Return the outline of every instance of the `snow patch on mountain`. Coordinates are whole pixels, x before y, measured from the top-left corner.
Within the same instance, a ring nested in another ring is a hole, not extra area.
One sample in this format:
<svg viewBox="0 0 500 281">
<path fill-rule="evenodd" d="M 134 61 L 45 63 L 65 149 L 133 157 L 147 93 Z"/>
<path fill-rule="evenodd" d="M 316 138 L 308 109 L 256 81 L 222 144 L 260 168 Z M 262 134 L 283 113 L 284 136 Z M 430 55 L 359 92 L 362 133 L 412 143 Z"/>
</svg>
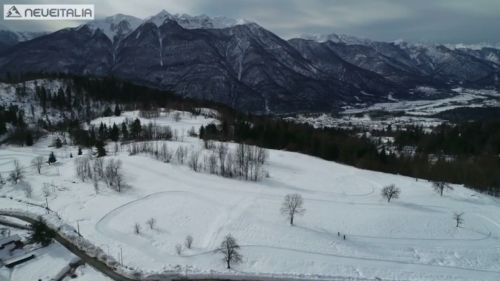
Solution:
<svg viewBox="0 0 500 281">
<path fill-rule="evenodd" d="M 145 22 L 152 22 L 158 26 L 162 25 L 166 20 L 171 20 L 175 21 L 184 28 L 189 29 L 218 29 L 231 27 L 237 25 L 246 24 L 250 22 L 242 19 L 235 19 L 224 17 L 211 17 L 204 15 L 193 16 L 186 14 L 169 14 L 166 10 L 162 10 L 161 12 L 153 16 L 146 19 Z"/>
<path fill-rule="evenodd" d="M 137 28 L 143 21 L 140 19 L 132 16 L 120 14 L 114 15 L 103 19 L 95 20 L 85 24 L 88 27 L 93 31 L 100 30 L 109 38 L 113 41 L 127 35 Z"/>
<path fill-rule="evenodd" d="M 300 36 L 300 38 L 308 40 L 312 40 L 321 43 L 329 41 L 336 43 L 343 43 L 347 45 L 368 45 L 373 41 L 369 39 L 356 37 L 354 36 L 343 34 L 337 34 L 334 33 L 330 34 L 304 34 Z"/>
<path fill-rule="evenodd" d="M 210 17 L 206 15 L 192 16 L 185 14 L 171 14 L 164 10 L 161 11 L 161 12 L 153 16 L 143 19 L 132 16 L 121 14 L 117 14 L 103 19 L 95 20 L 78 27 L 86 26 L 95 31 L 99 29 L 109 38 L 113 41 L 119 40 L 131 33 L 142 24 L 147 22 L 151 22 L 158 26 L 162 25 L 167 20 L 171 20 L 175 21 L 184 28 L 189 29 L 218 29 L 230 27 L 237 25 L 250 23 L 249 21 L 240 19 L 235 19 L 224 17 Z"/>
<path fill-rule="evenodd" d="M 480 50 L 486 48 L 500 49 L 500 43 L 486 43 L 468 44 L 460 43 L 458 44 L 445 44 L 445 46 L 451 49 L 463 49 Z"/>
</svg>

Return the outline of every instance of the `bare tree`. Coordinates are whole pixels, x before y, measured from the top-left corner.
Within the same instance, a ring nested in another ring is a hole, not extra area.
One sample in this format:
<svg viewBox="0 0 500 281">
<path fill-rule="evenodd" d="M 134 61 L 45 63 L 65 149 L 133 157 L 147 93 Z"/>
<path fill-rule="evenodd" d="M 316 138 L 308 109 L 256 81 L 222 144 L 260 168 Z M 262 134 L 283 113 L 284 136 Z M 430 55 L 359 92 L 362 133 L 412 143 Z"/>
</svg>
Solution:
<svg viewBox="0 0 500 281">
<path fill-rule="evenodd" d="M 45 162 L 43 157 L 42 156 L 38 156 L 31 160 L 32 165 L 35 167 L 35 168 L 39 175 L 40 173 L 41 175 L 41 170 L 44 162 Z"/>
<path fill-rule="evenodd" d="M 97 177 L 99 179 L 103 179 L 104 177 L 104 162 L 103 158 L 96 158 L 94 161 L 93 169 L 94 173 Z"/>
<path fill-rule="evenodd" d="M 175 112 L 173 116 L 173 119 L 176 121 L 174 122 L 179 122 L 181 120 L 181 116 L 180 112 Z"/>
<path fill-rule="evenodd" d="M 15 184 L 19 183 L 23 178 L 24 180 L 24 175 L 23 168 L 20 164 L 18 160 L 14 160 L 14 168 L 9 174 L 9 180 L 14 184 Z"/>
<path fill-rule="evenodd" d="M 135 223 L 134 226 L 134 233 L 138 235 L 141 233 L 141 227 L 139 223 Z"/>
<path fill-rule="evenodd" d="M 464 212 L 459 213 L 455 212 L 453 216 L 453 218 L 456 222 L 456 226 L 457 228 L 462 226 L 463 222 L 464 222 L 463 218 Z"/>
<path fill-rule="evenodd" d="M 185 159 L 187 155 L 187 148 L 186 148 L 183 146 L 179 146 L 176 151 L 175 153 L 175 157 L 177 161 L 177 163 L 182 164 L 184 164 Z"/>
<path fill-rule="evenodd" d="M 217 154 L 219 159 L 220 169 L 220 174 L 224 176 L 226 175 L 226 160 L 228 152 L 228 148 L 227 144 L 221 143 L 220 142 L 216 149 Z"/>
<path fill-rule="evenodd" d="M 192 236 L 191 235 L 187 235 L 185 239 L 185 243 L 184 243 L 186 247 L 186 248 L 191 249 L 193 241 L 194 240 Z"/>
<path fill-rule="evenodd" d="M 163 143 L 161 148 L 159 152 L 160 158 L 163 161 L 169 163 L 171 160 L 173 156 L 172 152 L 169 150 L 166 143 Z"/>
<path fill-rule="evenodd" d="M 26 198 L 32 198 L 32 194 L 33 190 L 31 186 L 28 182 L 22 181 L 24 182 L 20 182 L 20 186 L 23 190 L 25 193 Z"/>
<path fill-rule="evenodd" d="M 197 172 L 200 170 L 200 166 L 199 162 L 200 152 L 198 151 L 191 153 L 189 158 L 188 161 L 188 165 L 193 171 Z"/>
<path fill-rule="evenodd" d="M 231 269 L 231 264 L 237 264 L 242 262 L 242 256 L 239 252 L 240 247 L 234 237 L 233 238 L 231 234 L 229 234 L 225 236 L 225 237 L 217 251 L 223 255 L 223 262 L 224 260 L 227 266 L 227 269 Z"/>
<path fill-rule="evenodd" d="M 104 178 L 108 187 L 112 187 L 114 189 L 119 192 L 121 192 L 122 188 L 124 185 L 124 179 L 123 175 L 121 171 L 121 161 L 119 160 L 110 159 L 107 163 L 107 164 L 104 170 Z"/>
<path fill-rule="evenodd" d="M 146 221 L 146 223 L 152 231 L 155 228 L 156 224 L 156 219 L 154 218 L 150 218 L 150 219 Z"/>
<path fill-rule="evenodd" d="M 437 182 L 433 182 L 433 187 L 436 192 L 440 194 L 440 196 L 443 196 L 444 190 L 453 190 L 453 187 L 447 183 L 443 182 L 435 181 Z"/>
<path fill-rule="evenodd" d="M 44 197 L 47 198 L 51 195 L 51 191 L 48 185 L 44 185 L 43 189 L 42 187 L 42 192 Z"/>
<path fill-rule="evenodd" d="M 205 158 L 206 165 L 205 163 L 205 165 L 208 170 L 210 174 L 217 174 L 218 170 L 217 163 L 217 155 L 213 152 Z"/>
<path fill-rule="evenodd" d="M 99 178 L 97 174 L 95 172 L 92 176 L 92 181 L 94 189 L 96 193 L 96 195 L 99 191 Z"/>
<path fill-rule="evenodd" d="M 90 164 L 90 160 L 89 157 L 81 157 L 79 158 L 75 158 L 75 167 L 77 176 L 83 183 L 88 178 L 93 178 L 92 171 Z"/>
<path fill-rule="evenodd" d="M 181 255 L 182 253 L 182 246 L 180 243 L 175 245 L 175 250 L 178 255 Z"/>
<path fill-rule="evenodd" d="M 282 204 L 281 211 L 282 214 L 287 217 L 290 221 L 290 225 L 294 225 L 294 219 L 296 215 L 302 215 L 307 211 L 303 207 L 303 200 L 301 195 L 299 194 L 289 194 L 287 195 L 286 195 Z"/>
<path fill-rule="evenodd" d="M 395 199 L 399 198 L 399 196 L 401 192 L 402 191 L 393 184 L 387 186 L 382 189 L 381 194 L 389 203 L 390 201 L 390 200 L 394 198 Z"/>
</svg>

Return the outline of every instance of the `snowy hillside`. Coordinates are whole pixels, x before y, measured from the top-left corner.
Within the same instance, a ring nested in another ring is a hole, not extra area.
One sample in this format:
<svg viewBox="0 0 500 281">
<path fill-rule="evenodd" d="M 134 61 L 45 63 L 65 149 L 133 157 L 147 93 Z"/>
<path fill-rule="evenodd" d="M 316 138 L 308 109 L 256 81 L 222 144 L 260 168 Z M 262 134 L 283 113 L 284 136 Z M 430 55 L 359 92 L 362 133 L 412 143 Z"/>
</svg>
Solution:
<svg viewBox="0 0 500 281">
<path fill-rule="evenodd" d="M 346 278 L 397 280 L 500 280 L 500 219 L 494 215 L 500 213 L 500 201 L 459 186 L 445 192 L 442 197 L 433 190 L 430 182 L 399 176 L 363 170 L 292 152 L 269 150 L 269 159 L 265 166 L 268 176 L 257 182 L 250 182 L 194 171 L 174 161 L 165 163 L 143 154 L 129 155 L 127 143 L 116 152 L 113 144 L 108 145 L 105 160 L 121 160 L 127 189 L 119 193 L 102 185 L 96 190 L 90 180 L 83 182 L 76 177 L 75 163 L 90 152 L 84 149 L 82 156 L 77 156 L 77 147 L 68 145 L 58 149 L 48 146 L 54 141 L 50 135 L 29 148 L 5 146 L 0 150 L 0 172 L 4 178 L 13 168 L 13 161 L 18 159 L 26 172 L 25 181 L 31 184 L 33 191 L 29 199 L 23 185 L 6 184 L 0 190 L 0 205 L 2 209 L 13 208 L 39 213 L 45 213 L 44 208 L 30 207 L 9 198 L 20 198 L 43 205 L 46 197 L 50 208 L 58 212 L 64 221 L 80 228 L 81 234 L 117 260 L 121 249 L 124 264 L 151 273 L 173 270 L 190 275 L 224 274 L 237 275 L 286 276 L 304 279 L 339 280 Z M 184 145 L 189 151 L 208 152 L 201 140 L 184 133 L 216 121 L 210 118 L 174 112 L 148 120 L 154 124 L 173 127 L 182 137 L 165 142 L 170 151 Z M 215 252 L 225 235 L 231 233 L 241 246 L 242 263 L 227 271 L 220 254 Z M 279 211 L 284 195 L 299 193 L 304 199 L 305 215 L 296 218 L 296 225 L 291 227 Z M 59 161 L 50 166 L 44 164 L 40 176 L 31 165 L 31 159 L 38 155 L 46 157 L 53 150 Z M 394 183 L 401 191 L 400 198 L 388 202 L 380 196 L 381 188 Z M 126 118 L 138 118 L 138 112 L 126 112 L 120 117 L 106 117 L 94 120 L 93 124 L 122 122 Z M 191 250 L 182 245 L 181 254 L 177 253 L 176 244 L 183 245 L 186 235 L 192 235 L 194 242 Z M 457 228 L 453 219 L 454 212 L 464 212 L 464 225 Z M 152 217 L 156 222 L 152 229 L 146 223 Z M 139 225 L 139 234 L 135 230 L 135 224 Z"/>
<path fill-rule="evenodd" d="M 119 38 L 123 38 L 132 32 L 143 23 L 150 22 L 160 26 L 167 20 L 171 20 L 175 21 L 184 28 L 189 29 L 196 29 L 201 28 L 206 29 L 213 28 L 217 29 L 231 27 L 240 24 L 245 24 L 249 22 L 241 19 L 234 19 L 223 17 L 210 17 L 205 15 L 193 16 L 185 14 L 171 14 L 164 10 L 161 11 L 161 12 L 145 19 L 140 19 L 133 16 L 118 14 L 102 19 L 95 20 L 80 26 L 86 26 L 94 30 L 100 29 L 105 35 L 113 41 Z"/>
</svg>

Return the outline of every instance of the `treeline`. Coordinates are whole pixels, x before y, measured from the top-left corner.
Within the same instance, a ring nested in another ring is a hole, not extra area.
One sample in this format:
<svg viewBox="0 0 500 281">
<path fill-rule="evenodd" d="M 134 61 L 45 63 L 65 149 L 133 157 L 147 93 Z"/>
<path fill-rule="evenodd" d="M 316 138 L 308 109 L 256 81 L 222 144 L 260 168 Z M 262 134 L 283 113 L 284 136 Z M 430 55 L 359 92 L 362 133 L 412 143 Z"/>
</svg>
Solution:
<svg viewBox="0 0 500 281">
<path fill-rule="evenodd" d="M 268 158 L 268 152 L 264 149 L 260 147 L 240 143 L 232 149 L 225 143 L 221 142 L 217 144 L 211 141 L 206 141 L 204 145 L 204 150 L 189 149 L 187 146 L 180 145 L 174 150 L 170 149 L 165 142 L 133 142 L 126 145 L 130 155 L 144 154 L 149 155 L 160 161 L 181 165 L 186 165 L 196 172 L 204 172 L 229 178 L 235 178 L 250 181 L 257 181 L 267 176 L 264 166 Z"/>
<path fill-rule="evenodd" d="M 231 140 L 253 144 L 266 148 L 281 149 L 299 152 L 319 157 L 328 160 L 336 161 L 361 168 L 427 179 L 433 181 L 442 181 L 466 185 L 471 188 L 497 196 L 500 194 L 500 124 L 495 122 L 485 122 L 469 123 L 457 126 L 444 125 L 439 127 L 432 134 L 425 134 L 422 128 L 415 127 L 408 130 L 395 132 L 396 144 L 402 147 L 406 145 L 417 145 L 417 154 L 413 157 L 397 156 L 377 147 L 372 141 L 356 130 L 329 129 L 316 129 L 308 125 L 291 123 L 283 120 L 267 117 L 246 116 L 242 115 L 236 116 L 224 116 L 221 126 L 209 125 L 200 129 L 200 138 L 207 139 Z M 447 154 L 455 155 L 450 159 Z"/>
<path fill-rule="evenodd" d="M 19 145 L 24 145 L 31 146 L 37 138 L 38 139 L 43 133 L 37 128 L 29 128 L 28 124 L 26 123 L 24 110 L 15 105 L 11 105 L 7 107 L 0 106 L 0 136 L 5 135 L 6 137 L 2 140 L 7 142 Z"/>
<path fill-rule="evenodd" d="M 500 155 L 500 121 L 477 121 L 475 122 L 467 122 L 450 125 L 451 124 L 443 124 L 434 128 L 432 133 L 425 133 L 422 127 L 415 126 L 406 128 L 406 131 L 394 133 L 395 139 L 395 144 L 401 147 L 407 145 L 417 146 L 417 152 L 424 154 L 443 154 L 461 156 L 499 155 Z"/>
<path fill-rule="evenodd" d="M 69 131 L 74 144 L 86 147 L 91 147 L 101 142 L 114 141 L 129 141 L 168 140 L 172 139 L 173 133 L 170 127 L 166 126 L 157 126 L 152 123 L 142 124 L 140 120 L 136 118 L 136 119 L 132 121 L 127 119 L 118 125 L 115 123 L 111 126 L 101 123 L 97 126 L 93 125 L 86 129 L 82 128 L 81 126 L 77 126 Z"/>
</svg>

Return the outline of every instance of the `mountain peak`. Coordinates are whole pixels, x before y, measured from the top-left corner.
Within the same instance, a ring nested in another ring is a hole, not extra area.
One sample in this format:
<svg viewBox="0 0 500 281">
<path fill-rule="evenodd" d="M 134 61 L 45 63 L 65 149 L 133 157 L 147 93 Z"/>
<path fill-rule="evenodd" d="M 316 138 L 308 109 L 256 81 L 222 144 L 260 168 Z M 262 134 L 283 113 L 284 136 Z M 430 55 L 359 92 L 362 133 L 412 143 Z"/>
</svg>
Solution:
<svg viewBox="0 0 500 281">
<path fill-rule="evenodd" d="M 98 29 L 106 35 L 109 39 L 113 41 L 118 38 L 120 38 L 130 33 L 138 27 L 142 22 L 142 20 L 133 16 L 121 14 L 116 14 L 105 18 L 92 21 L 83 25 L 88 27 L 95 32 Z"/>
<path fill-rule="evenodd" d="M 98 29 L 102 31 L 110 40 L 115 41 L 129 34 L 142 24 L 149 22 L 155 24 L 156 26 L 160 26 L 167 20 L 175 21 L 182 27 L 188 29 L 218 29 L 230 27 L 237 25 L 246 24 L 251 22 L 240 19 L 234 19 L 223 17 L 210 17 L 204 14 L 196 16 L 192 16 L 187 14 L 172 14 L 164 9 L 158 13 L 145 19 L 140 19 L 133 16 L 122 14 L 118 14 L 89 22 L 78 27 L 86 26 L 95 32 Z"/>
<path fill-rule="evenodd" d="M 235 19 L 224 17 L 212 17 L 202 14 L 197 16 L 193 16 L 186 14 L 171 14 L 164 9 L 157 14 L 144 20 L 147 22 L 152 22 L 159 26 L 163 24 L 167 19 L 176 21 L 181 27 L 188 29 L 219 29 L 224 28 L 231 27 L 236 25 L 249 23 L 248 21 L 240 19 Z"/>
</svg>

